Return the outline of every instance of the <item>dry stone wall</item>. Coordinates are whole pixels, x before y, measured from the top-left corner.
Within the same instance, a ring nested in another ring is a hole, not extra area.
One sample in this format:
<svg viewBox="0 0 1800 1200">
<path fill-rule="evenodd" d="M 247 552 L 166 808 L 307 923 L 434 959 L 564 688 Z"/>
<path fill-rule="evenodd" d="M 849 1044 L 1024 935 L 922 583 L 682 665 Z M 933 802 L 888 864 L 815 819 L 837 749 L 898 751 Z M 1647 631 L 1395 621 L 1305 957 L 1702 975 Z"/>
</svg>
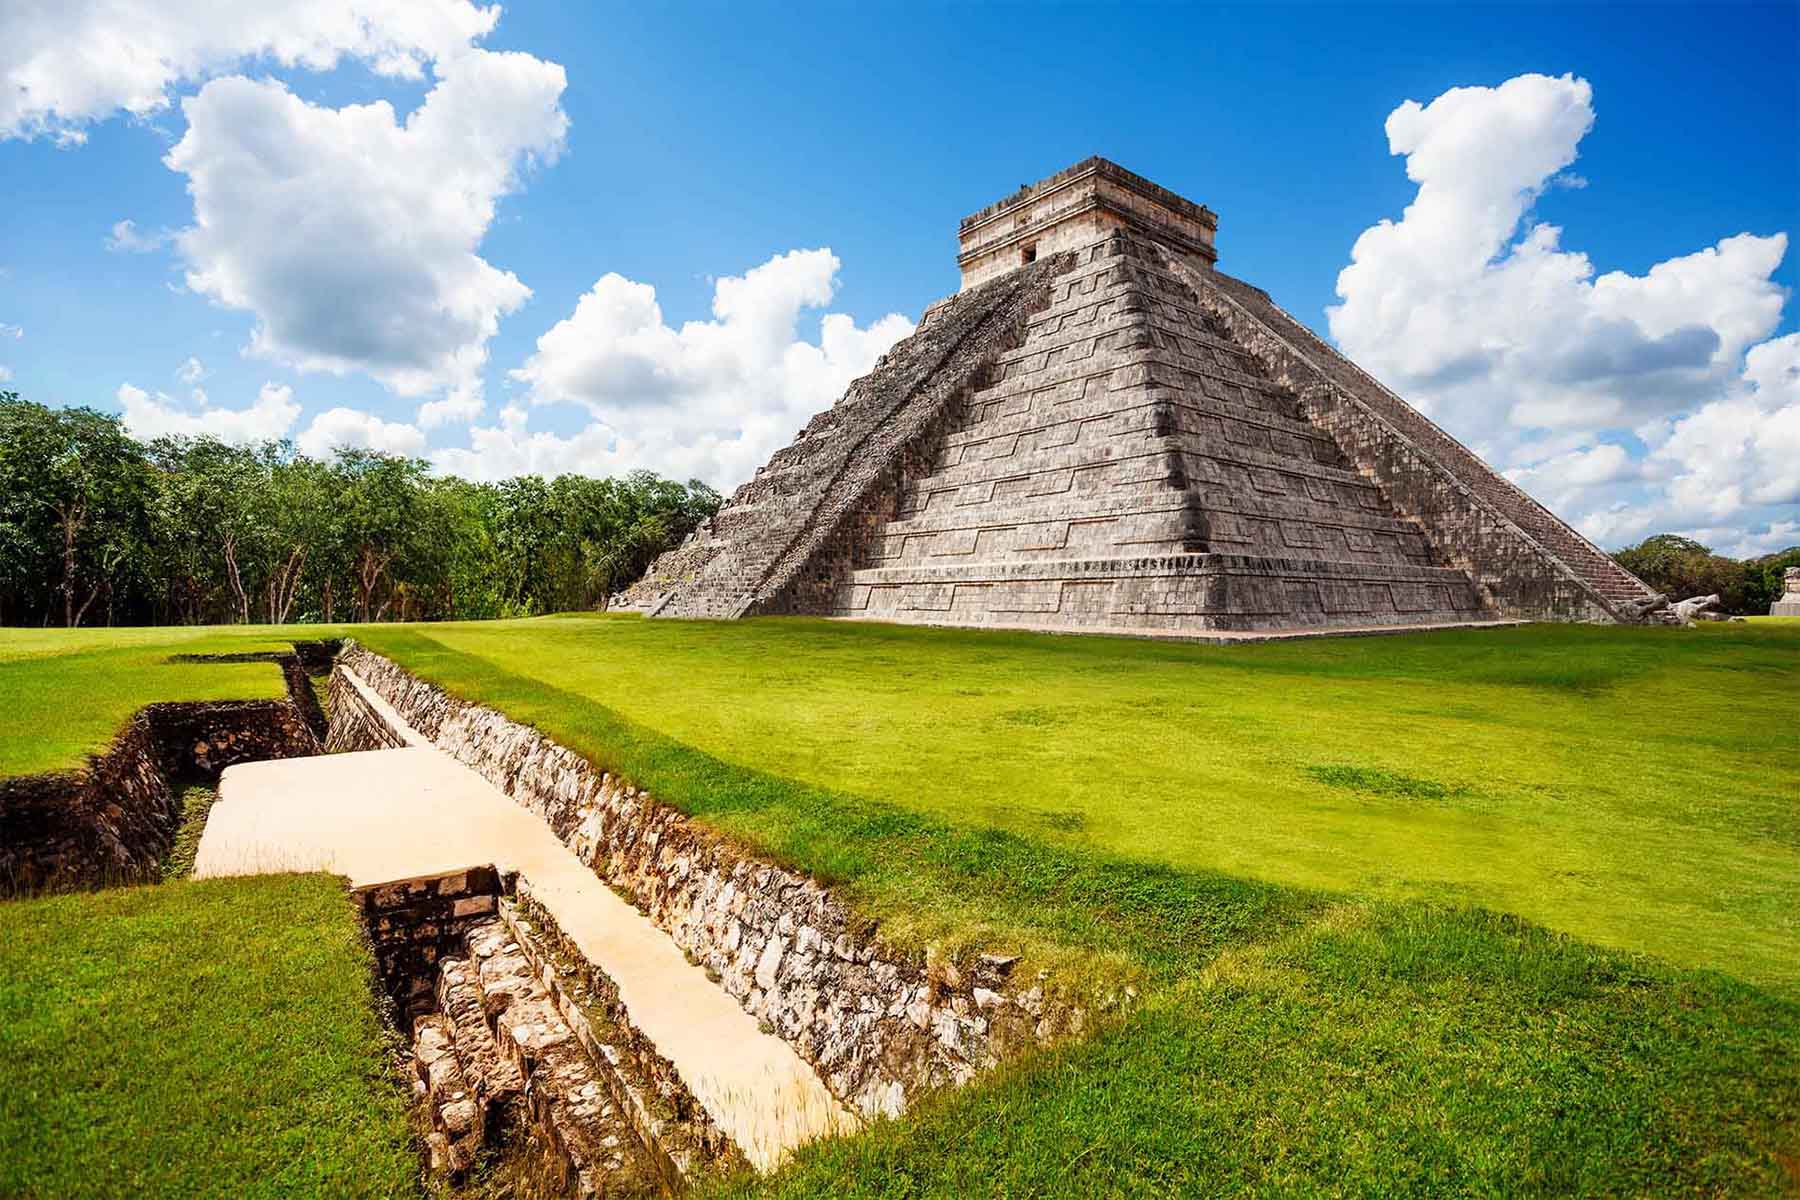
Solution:
<svg viewBox="0 0 1800 1200">
<path fill-rule="evenodd" d="M 179 815 L 146 713 L 138 713 L 104 753 L 91 760 L 85 771 L 0 779 L 0 895 L 138 879 L 154 870 L 171 837 Z"/>
<path fill-rule="evenodd" d="M 326 752 L 335 753 L 399 748 L 406 745 L 405 738 L 389 724 L 362 693 L 343 676 L 341 667 L 334 667 L 329 686 L 330 715 L 325 745 Z"/>
<path fill-rule="evenodd" d="M 726 839 L 534 730 L 487 708 L 458 700 L 363 647 L 350 646 L 342 659 L 414 729 L 539 816 L 600 879 L 631 900 L 686 953 L 716 974 L 721 987 L 797 1049 L 840 1100 L 864 1115 L 899 1113 L 916 1097 L 940 1086 L 959 1084 L 1025 1046 L 1049 1042 L 1080 1028 L 1082 1013 L 1046 999 L 1041 985 L 1012 979 L 1013 959 L 989 955 L 963 969 L 935 967 L 884 945 L 834 892 L 797 872 L 751 857 Z M 333 743 L 339 744 L 337 699 L 347 688 L 333 687 Z"/>
<path fill-rule="evenodd" d="M 609 1064 L 607 1078 L 615 1099 L 670 1186 L 678 1186 L 704 1172 L 737 1170 L 748 1164 L 743 1152 L 693 1095 L 677 1069 L 636 1026 L 615 982 L 587 958 L 576 944 L 563 933 L 551 913 L 531 895 L 529 881 L 521 881 L 517 896 L 501 904 L 501 918 L 524 954 L 530 960 L 553 1005 L 594 1062 Z"/>
<path fill-rule="evenodd" d="M 511 886 L 492 865 L 479 865 L 462 870 L 365 886 L 351 892 L 359 907 L 375 954 L 378 975 L 384 991 L 395 1004 L 400 1028 L 411 1029 L 416 1018 L 436 1009 L 434 989 L 439 959 L 461 953 L 468 932 L 479 924 L 494 919 L 500 896 Z"/>
</svg>

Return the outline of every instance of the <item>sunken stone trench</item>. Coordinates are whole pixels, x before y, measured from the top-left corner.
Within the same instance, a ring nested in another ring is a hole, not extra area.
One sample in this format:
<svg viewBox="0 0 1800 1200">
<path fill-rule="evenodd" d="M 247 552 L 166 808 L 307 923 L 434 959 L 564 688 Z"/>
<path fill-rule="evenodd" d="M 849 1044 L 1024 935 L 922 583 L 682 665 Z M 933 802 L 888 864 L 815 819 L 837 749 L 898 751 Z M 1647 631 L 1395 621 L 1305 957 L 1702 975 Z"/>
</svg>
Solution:
<svg viewBox="0 0 1800 1200">
<path fill-rule="evenodd" d="M 298 643 L 294 654 L 196 656 L 189 661 L 267 661 L 281 669 L 289 696 L 284 700 L 154 703 L 139 710 L 107 747 L 78 770 L 0 778 L 0 896 L 149 881 L 157 878 L 181 820 L 180 784 L 216 784 L 225 768 L 244 762 L 320 755 L 327 723 L 311 687 L 309 674 L 324 674 L 338 643 Z"/>
<path fill-rule="evenodd" d="M 932 1091 L 965 1083 L 1007 1058 L 1082 1031 L 1087 1014 L 1049 994 L 1044 977 L 1015 978 L 1013 957 L 984 954 L 967 963 L 928 963 L 888 946 L 839 896 L 805 875 L 749 855 L 729 841 L 539 733 L 487 708 L 458 700 L 363 647 L 347 645 L 333 677 L 333 739 L 340 725 L 382 719 L 381 707 L 418 737 L 480 775 L 547 827 L 587 871 L 630 902 L 747 1013 L 794 1049 L 842 1105 L 862 1117 L 895 1116 Z M 391 745 L 392 731 L 361 730 L 372 745 Z M 362 705 L 339 704 L 337 695 L 361 692 Z"/>
</svg>

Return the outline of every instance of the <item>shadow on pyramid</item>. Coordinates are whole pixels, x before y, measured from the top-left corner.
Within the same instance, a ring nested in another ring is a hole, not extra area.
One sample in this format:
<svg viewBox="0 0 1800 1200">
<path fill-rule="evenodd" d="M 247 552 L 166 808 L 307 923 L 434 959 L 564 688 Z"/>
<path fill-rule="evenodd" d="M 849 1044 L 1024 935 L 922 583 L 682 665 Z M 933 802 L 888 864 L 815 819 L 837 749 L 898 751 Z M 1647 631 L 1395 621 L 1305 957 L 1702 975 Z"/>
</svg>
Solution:
<svg viewBox="0 0 1800 1200">
<path fill-rule="evenodd" d="M 618 602 L 654 617 L 729 618 L 766 614 L 809 614 L 894 622 L 1216 638 L 1496 624 L 1522 620 L 1634 622 L 1651 589 L 1274 304 L 1263 291 L 1215 270 L 1215 215 L 1103 159 L 1089 159 L 965 218 L 960 228 L 962 291 L 926 310 L 917 329 L 813 420 L 683 545 L 663 555 Z"/>
</svg>

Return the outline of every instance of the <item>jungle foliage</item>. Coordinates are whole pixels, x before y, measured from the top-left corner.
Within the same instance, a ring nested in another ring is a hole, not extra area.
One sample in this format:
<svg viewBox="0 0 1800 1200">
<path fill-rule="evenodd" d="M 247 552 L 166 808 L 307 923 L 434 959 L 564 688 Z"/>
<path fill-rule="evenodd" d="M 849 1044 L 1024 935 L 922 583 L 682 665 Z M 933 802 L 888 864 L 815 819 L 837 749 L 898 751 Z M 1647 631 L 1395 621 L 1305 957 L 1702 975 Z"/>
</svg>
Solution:
<svg viewBox="0 0 1800 1200">
<path fill-rule="evenodd" d="M 522 476 L 493 484 L 434 474 L 423 460 L 366 450 L 340 449 L 325 459 L 309 457 L 284 440 L 239 447 L 210 438 L 166 437 L 145 444 L 130 437 L 117 416 L 86 408 L 52 409 L 0 391 L 0 625 L 279 623 L 480 618 L 597 608 L 719 507 L 719 493 L 698 480 L 680 484 L 641 470 L 616 479 Z"/>
<path fill-rule="evenodd" d="M 1768 615 L 1771 604 L 1782 596 L 1784 568 L 1800 565 L 1800 545 L 1757 558 L 1739 560 L 1720 555 L 1702 543 L 1677 534 L 1666 533 L 1653 536 L 1636 545 L 1613 553 L 1613 558 L 1657 591 L 1668 595 L 1671 601 L 1713 594 L 1720 595 L 1720 611 L 1742 615 Z"/>
</svg>

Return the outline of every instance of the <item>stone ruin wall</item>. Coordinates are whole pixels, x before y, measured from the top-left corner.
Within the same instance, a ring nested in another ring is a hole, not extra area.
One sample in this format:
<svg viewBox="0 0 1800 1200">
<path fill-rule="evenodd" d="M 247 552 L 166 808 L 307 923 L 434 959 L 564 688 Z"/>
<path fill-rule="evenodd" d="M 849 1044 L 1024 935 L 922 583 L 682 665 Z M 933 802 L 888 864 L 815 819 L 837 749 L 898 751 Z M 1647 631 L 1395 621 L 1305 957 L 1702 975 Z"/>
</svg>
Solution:
<svg viewBox="0 0 1800 1200">
<path fill-rule="evenodd" d="M 342 675 L 342 666 L 335 666 L 330 681 L 330 716 L 325 748 L 328 753 L 335 753 L 402 748 L 408 745 L 405 737 L 391 726 L 363 694 Z"/>
<path fill-rule="evenodd" d="M 499 898 L 511 886 L 490 863 L 451 872 L 374 884 L 353 889 L 351 896 L 361 912 L 375 958 L 378 978 L 383 990 L 395 1007 L 396 1023 L 399 1029 L 410 1030 L 415 1018 L 434 1009 L 433 982 L 439 960 L 459 952 L 470 928 L 496 915 Z"/>
<path fill-rule="evenodd" d="M 139 711 L 107 748 L 80 770 L 0 779 L 0 894 L 133 882 L 154 876 L 171 844 L 181 814 L 172 779 L 214 782 L 225 767 L 237 762 L 318 754 L 321 746 L 296 701 L 154 703 Z"/>
<path fill-rule="evenodd" d="M 342 659 L 413 728 L 537 815 L 600 879 L 632 902 L 688 955 L 716 975 L 720 986 L 798 1050 L 838 1098 L 863 1115 L 897 1114 L 929 1090 L 962 1083 L 1020 1049 L 1051 1042 L 1082 1028 L 1083 1012 L 1046 997 L 1041 980 L 1013 980 L 1011 958 L 985 955 L 966 968 L 928 963 L 886 947 L 833 891 L 797 872 L 754 858 L 719 835 L 535 731 L 490 709 L 456 699 L 365 648 L 351 646 Z M 349 733 L 339 734 L 337 698 L 348 689 L 334 676 L 332 741 L 351 749 Z"/>
<path fill-rule="evenodd" d="M 1377 484 L 1397 512 L 1416 522 L 1446 561 L 1468 573 L 1503 616 L 1539 620 L 1609 622 L 1624 619 L 1621 603 L 1650 596 L 1650 590 L 1424 418 L 1282 312 L 1260 290 L 1228 276 L 1170 260 L 1208 312 L 1276 378 L 1300 394 L 1306 419 L 1332 435 L 1348 459 Z M 1509 513 L 1531 522 L 1538 537 L 1531 536 Z M 1539 538 L 1549 538 L 1572 562 L 1554 553 Z"/>
</svg>

